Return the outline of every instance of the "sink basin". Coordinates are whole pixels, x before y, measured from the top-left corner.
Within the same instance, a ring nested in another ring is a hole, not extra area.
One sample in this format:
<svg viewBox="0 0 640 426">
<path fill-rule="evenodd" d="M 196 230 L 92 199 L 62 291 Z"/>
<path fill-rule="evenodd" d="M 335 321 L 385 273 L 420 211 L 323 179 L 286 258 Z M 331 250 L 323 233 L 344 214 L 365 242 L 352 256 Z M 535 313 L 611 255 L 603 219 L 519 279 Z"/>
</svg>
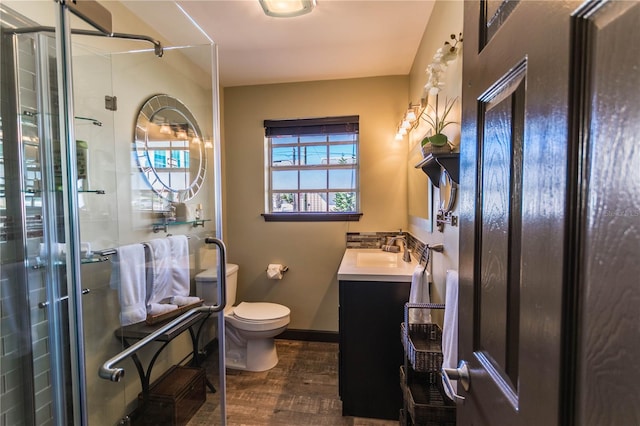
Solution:
<svg viewBox="0 0 640 426">
<path fill-rule="evenodd" d="M 411 262 L 404 262 L 402 259 L 403 254 L 383 251 L 379 249 L 359 248 L 347 248 L 343 256 L 338 272 L 338 280 L 343 281 L 360 281 L 397 282 L 411 282 L 414 271 L 418 263 L 416 256 L 412 256 Z"/>
<path fill-rule="evenodd" d="M 377 252 L 363 253 L 364 252 L 357 253 L 356 262 L 356 267 L 381 267 L 394 268 L 398 266 L 398 260 L 399 256 L 395 253 L 387 252 L 381 252 Z"/>
</svg>

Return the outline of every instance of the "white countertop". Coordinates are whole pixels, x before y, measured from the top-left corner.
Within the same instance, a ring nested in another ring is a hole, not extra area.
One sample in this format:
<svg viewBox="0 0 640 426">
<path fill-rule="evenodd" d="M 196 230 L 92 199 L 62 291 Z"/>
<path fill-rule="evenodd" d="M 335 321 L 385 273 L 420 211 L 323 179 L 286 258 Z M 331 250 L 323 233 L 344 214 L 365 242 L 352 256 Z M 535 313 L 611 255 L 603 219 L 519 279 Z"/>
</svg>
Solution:
<svg viewBox="0 0 640 426">
<path fill-rule="evenodd" d="M 411 256 L 411 262 L 404 262 L 402 259 L 403 253 L 394 253 L 382 251 L 381 249 L 357 249 L 347 248 L 343 256 L 338 272 L 338 280 L 365 281 L 410 282 L 415 268 L 418 264 L 412 252 Z"/>
</svg>

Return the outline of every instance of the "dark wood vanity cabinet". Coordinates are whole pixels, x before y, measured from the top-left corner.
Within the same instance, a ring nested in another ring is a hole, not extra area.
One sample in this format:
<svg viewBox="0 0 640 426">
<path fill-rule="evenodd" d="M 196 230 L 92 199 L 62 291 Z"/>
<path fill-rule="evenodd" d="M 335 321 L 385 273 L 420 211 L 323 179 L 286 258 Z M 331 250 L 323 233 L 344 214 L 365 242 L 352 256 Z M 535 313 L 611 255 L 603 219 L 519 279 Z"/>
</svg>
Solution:
<svg viewBox="0 0 640 426">
<path fill-rule="evenodd" d="M 376 418 L 397 420 L 403 404 L 402 392 L 399 383 L 399 367 L 404 363 L 404 353 L 399 334 L 399 325 L 403 321 L 404 305 L 409 299 L 410 282 L 348 281 L 341 281 L 339 283 L 339 390 L 342 403 L 342 415 L 349 416 Z"/>
</svg>

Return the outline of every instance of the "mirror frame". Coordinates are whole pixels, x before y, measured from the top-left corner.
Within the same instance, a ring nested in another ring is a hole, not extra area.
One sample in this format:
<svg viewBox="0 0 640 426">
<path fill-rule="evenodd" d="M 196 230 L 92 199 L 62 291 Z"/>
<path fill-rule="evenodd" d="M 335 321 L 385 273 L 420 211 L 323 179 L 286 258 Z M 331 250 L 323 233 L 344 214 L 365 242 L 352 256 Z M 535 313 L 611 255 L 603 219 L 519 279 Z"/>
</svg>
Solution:
<svg viewBox="0 0 640 426">
<path fill-rule="evenodd" d="M 202 186 L 206 177 L 207 161 L 206 152 L 204 146 L 204 138 L 196 119 L 189 109 L 177 98 L 164 94 L 157 94 L 146 100 L 140 109 L 136 121 L 134 136 L 134 145 L 138 166 L 150 188 L 160 197 L 171 202 L 182 202 L 192 199 L 198 192 Z M 201 142 L 199 146 L 200 158 L 197 175 L 191 181 L 188 187 L 184 189 L 174 189 L 163 182 L 154 167 L 149 155 L 148 143 L 150 130 L 149 126 L 153 121 L 154 116 L 165 110 L 171 110 L 180 114 L 186 119 L 187 123 Z"/>
</svg>

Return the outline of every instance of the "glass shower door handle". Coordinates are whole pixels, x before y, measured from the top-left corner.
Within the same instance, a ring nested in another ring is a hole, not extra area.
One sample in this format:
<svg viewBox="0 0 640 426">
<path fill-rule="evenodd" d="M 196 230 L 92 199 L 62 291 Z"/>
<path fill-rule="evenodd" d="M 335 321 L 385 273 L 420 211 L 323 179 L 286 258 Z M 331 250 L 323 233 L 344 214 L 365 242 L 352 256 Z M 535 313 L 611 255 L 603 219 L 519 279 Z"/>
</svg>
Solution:
<svg viewBox="0 0 640 426">
<path fill-rule="evenodd" d="M 38 307 L 41 309 L 43 309 L 47 307 L 50 303 L 49 301 L 46 301 L 38 303 Z M 92 291 L 90 289 L 86 288 L 81 290 L 81 294 L 84 295 L 88 294 Z M 63 301 L 68 299 L 68 295 L 60 298 L 59 301 Z"/>
</svg>

